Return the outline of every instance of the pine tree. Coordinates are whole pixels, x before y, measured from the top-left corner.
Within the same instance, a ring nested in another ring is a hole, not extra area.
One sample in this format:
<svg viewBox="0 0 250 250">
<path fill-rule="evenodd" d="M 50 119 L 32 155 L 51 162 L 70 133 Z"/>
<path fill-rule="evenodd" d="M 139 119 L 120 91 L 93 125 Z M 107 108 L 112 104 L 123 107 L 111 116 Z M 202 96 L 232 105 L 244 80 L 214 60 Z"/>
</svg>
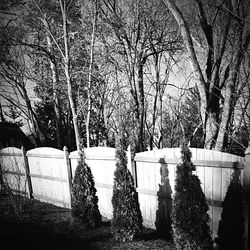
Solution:
<svg viewBox="0 0 250 250">
<path fill-rule="evenodd" d="M 191 163 L 191 153 L 185 142 L 184 142 L 181 149 L 182 157 L 182 163 L 177 165 L 177 174 L 175 186 L 175 194 L 173 202 L 172 218 L 173 224 L 172 223 L 173 235 L 174 241 L 177 249 L 198 250 L 213 249 L 213 243 L 208 223 L 209 223 L 208 207 L 205 196 L 202 190 L 200 185 L 200 181 L 198 177 L 191 172 L 195 170 L 195 166 Z"/>
<path fill-rule="evenodd" d="M 115 240 L 124 242 L 127 241 L 132 241 L 136 237 L 142 235 L 142 218 L 140 209 L 138 199 L 137 193 L 134 186 L 134 181 L 132 176 L 130 172 L 127 168 L 127 160 L 125 151 L 122 149 L 121 145 L 118 145 L 116 151 L 116 169 L 114 175 L 114 182 L 112 202 L 113 208 L 113 217 L 111 223 L 111 229 L 114 236 Z"/>
<path fill-rule="evenodd" d="M 73 182 L 72 195 L 72 213 L 73 217 L 77 219 L 91 228 L 95 228 L 99 226 L 101 222 L 101 217 L 98 206 L 98 198 L 96 195 L 96 190 L 94 181 L 93 176 L 89 167 L 84 159 L 82 155 L 80 160 L 79 160 L 77 165 Z"/>
</svg>

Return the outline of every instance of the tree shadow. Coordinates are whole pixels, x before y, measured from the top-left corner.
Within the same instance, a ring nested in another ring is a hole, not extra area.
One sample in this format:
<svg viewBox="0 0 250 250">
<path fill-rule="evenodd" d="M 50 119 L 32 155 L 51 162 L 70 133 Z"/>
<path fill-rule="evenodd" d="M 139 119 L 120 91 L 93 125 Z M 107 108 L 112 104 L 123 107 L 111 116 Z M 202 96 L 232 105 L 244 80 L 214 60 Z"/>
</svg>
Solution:
<svg viewBox="0 0 250 250">
<path fill-rule="evenodd" d="M 172 238 L 171 228 L 171 224 L 172 198 L 171 199 L 172 190 L 169 181 L 169 175 L 168 166 L 164 158 L 161 158 L 159 162 L 161 163 L 160 171 L 161 177 L 161 183 L 159 186 L 159 191 L 157 192 L 158 200 L 158 208 L 156 212 L 156 220 L 155 224 L 156 228 L 156 233 L 159 237 L 167 240 L 171 240 Z"/>
<path fill-rule="evenodd" d="M 218 249 L 223 250 L 221 249 L 244 250 L 244 243 L 243 239 L 244 235 L 244 226 L 243 193 L 243 188 L 241 184 L 240 177 L 241 171 L 235 166 L 228 189 L 226 193 L 225 198 L 223 202 L 222 209 L 221 219 L 219 222 L 217 243 Z"/>
</svg>

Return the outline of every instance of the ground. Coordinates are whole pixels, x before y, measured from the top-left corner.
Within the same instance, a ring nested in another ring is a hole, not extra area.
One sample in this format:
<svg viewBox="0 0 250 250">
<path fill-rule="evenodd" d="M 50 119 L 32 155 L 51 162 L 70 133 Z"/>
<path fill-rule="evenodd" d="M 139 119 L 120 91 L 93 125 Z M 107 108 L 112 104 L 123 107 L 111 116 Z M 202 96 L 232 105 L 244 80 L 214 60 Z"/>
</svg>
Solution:
<svg viewBox="0 0 250 250">
<path fill-rule="evenodd" d="M 88 230 L 85 226 L 78 223 L 72 219 L 70 210 L 35 200 L 24 199 L 20 202 L 11 202 L 11 197 L 7 195 L 0 193 L 0 244 L 3 246 L 8 246 L 8 249 L 15 249 L 19 248 L 32 249 L 57 249 L 61 248 L 70 249 L 140 249 L 161 249 L 174 250 L 173 243 L 172 243 L 158 237 L 154 230 L 144 228 L 144 234 L 142 238 L 130 243 L 119 243 L 115 242 L 111 234 L 110 226 L 110 222 L 104 218 L 100 228 L 93 230 Z M 19 205 L 22 211 L 19 217 L 16 215 L 13 208 L 13 204 Z"/>
</svg>

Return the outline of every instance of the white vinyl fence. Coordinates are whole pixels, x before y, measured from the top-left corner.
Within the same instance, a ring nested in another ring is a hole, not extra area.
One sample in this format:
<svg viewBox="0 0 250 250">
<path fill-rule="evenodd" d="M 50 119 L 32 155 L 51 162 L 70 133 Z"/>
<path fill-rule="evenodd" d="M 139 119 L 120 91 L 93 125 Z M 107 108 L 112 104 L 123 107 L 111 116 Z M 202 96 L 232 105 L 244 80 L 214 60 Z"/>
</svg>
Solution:
<svg viewBox="0 0 250 250">
<path fill-rule="evenodd" d="M 144 220 L 144 223 L 153 228 L 156 218 L 156 213 L 160 197 L 158 192 L 160 186 L 166 191 L 162 193 L 166 202 L 171 203 L 175 190 L 176 169 L 178 162 L 180 162 L 181 153 L 179 148 L 167 148 L 159 150 L 137 153 L 135 157 L 137 178 L 137 190 L 139 195 L 139 199 Z M 240 171 L 240 180 L 243 184 L 243 171 L 241 171 L 244 165 L 243 158 L 238 156 L 217 151 L 201 149 L 191 148 L 192 156 L 192 161 L 196 167 L 196 173 L 201 182 L 201 186 L 209 204 L 209 214 L 211 219 L 211 223 L 210 227 L 215 235 L 217 233 L 223 201 L 235 167 Z M 162 170 L 165 169 L 165 174 L 163 177 Z"/>
<path fill-rule="evenodd" d="M 71 208 L 71 200 L 70 191 L 72 187 L 72 181 L 77 163 L 77 152 L 72 152 L 69 154 L 66 147 L 62 150 L 51 148 L 38 148 L 27 151 L 11 147 L 0 150 L 0 163 L 4 178 L 7 180 L 11 188 L 17 191 L 25 192 L 30 196 L 42 201 L 65 207 Z M 174 190 L 176 173 L 176 167 L 180 160 L 181 153 L 179 148 L 165 148 L 165 149 L 149 151 L 138 153 L 134 156 L 128 149 L 127 155 L 128 157 L 128 167 L 134 177 L 139 199 L 140 206 L 142 213 L 144 225 L 151 228 L 155 228 L 156 214 L 159 208 L 158 205 L 161 198 L 167 204 L 165 208 L 171 210 L 171 201 L 175 192 Z M 245 158 L 226 153 L 209 150 L 191 148 L 192 156 L 192 161 L 196 167 L 196 173 L 201 182 L 201 186 L 209 204 L 209 212 L 211 220 L 211 229 L 215 235 L 217 234 L 218 224 L 221 217 L 222 205 L 227 189 L 232 177 L 233 172 L 238 171 L 240 180 L 242 184 L 249 185 L 249 176 L 243 184 L 243 176 L 245 169 Z M 112 219 L 112 206 L 111 202 L 113 189 L 113 182 L 115 166 L 115 148 L 94 147 L 85 149 L 86 161 L 90 167 L 93 175 L 99 201 L 98 203 L 101 214 L 108 219 Z"/>
</svg>

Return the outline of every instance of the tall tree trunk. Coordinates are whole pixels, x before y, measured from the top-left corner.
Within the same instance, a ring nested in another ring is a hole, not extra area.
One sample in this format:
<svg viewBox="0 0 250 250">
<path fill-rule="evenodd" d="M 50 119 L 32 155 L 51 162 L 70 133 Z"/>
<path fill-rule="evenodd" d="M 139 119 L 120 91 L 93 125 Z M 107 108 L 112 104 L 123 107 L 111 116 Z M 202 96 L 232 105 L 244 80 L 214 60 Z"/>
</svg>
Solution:
<svg viewBox="0 0 250 250">
<path fill-rule="evenodd" d="M 5 118 L 4 118 L 1 102 L 0 105 L 0 112 L 1 122 L 5 122 Z"/>
<path fill-rule="evenodd" d="M 144 96 L 144 92 L 143 73 L 143 68 L 145 63 L 145 59 L 141 59 L 143 60 L 138 63 L 138 82 L 137 80 L 138 88 L 138 92 L 139 96 L 138 100 L 139 108 L 139 115 L 137 121 L 138 130 L 138 134 L 136 144 L 136 152 L 143 152 L 145 149 L 145 111 Z"/>
<path fill-rule="evenodd" d="M 62 127 L 61 108 L 59 94 L 58 85 L 53 84 L 53 95 L 54 109 L 55 113 L 56 129 L 57 144 L 57 148 L 61 149 L 63 148 L 63 144 Z M 55 73 L 57 72 L 52 70 L 53 74 L 53 78 L 57 78 L 54 74 Z M 57 80 L 56 82 L 58 83 Z M 54 80 L 53 81 L 54 83 Z"/>
<path fill-rule="evenodd" d="M 164 144 L 163 133 L 163 96 L 166 89 L 166 85 L 164 84 L 160 84 L 160 78 L 159 81 L 159 106 L 160 114 L 159 129 L 159 133 L 158 148 L 162 149 Z M 166 79 L 165 77 L 166 82 L 167 82 L 169 78 L 170 66 L 170 61 L 168 61 L 167 64 L 168 68 L 166 69 L 165 73 Z M 161 70 L 158 67 L 159 71 Z M 159 73 L 160 75 L 160 72 Z"/>
<path fill-rule="evenodd" d="M 34 135 L 37 146 L 42 146 L 45 144 L 46 138 L 45 133 L 44 135 L 43 131 L 42 131 L 35 113 L 33 110 L 30 100 L 27 93 L 26 89 L 24 87 L 20 90 L 22 90 L 22 95 L 24 99 L 28 112 L 28 117 L 32 127 L 32 131 Z"/>
<path fill-rule="evenodd" d="M 190 32 L 181 12 L 180 11 L 173 0 L 164 0 L 164 1 L 168 8 L 170 10 L 179 26 L 185 47 L 186 47 L 188 55 L 189 55 L 190 61 L 195 79 L 196 81 L 200 97 L 200 111 L 201 117 L 203 124 L 203 130 L 206 131 L 206 124 L 208 119 L 207 112 L 208 101 L 207 100 L 207 95 L 208 87 L 206 83 L 199 64 L 194 48 Z"/>
<path fill-rule="evenodd" d="M 163 91 L 161 90 L 159 98 L 160 108 L 160 118 L 159 131 L 159 135 L 158 148 L 162 149 L 163 147 Z"/>
<path fill-rule="evenodd" d="M 78 152 L 80 152 L 81 148 L 80 136 L 79 129 L 77 121 L 77 114 L 75 104 L 73 98 L 73 90 L 70 76 L 69 59 L 69 52 L 68 37 L 67 22 L 66 7 L 62 1 L 60 1 L 62 15 L 63 21 L 63 29 L 64 47 L 64 51 L 65 49 L 64 56 L 64 69 L 66 78 L 68 94 L 69 101 L 72 114 L 72 117 L 75 135 L 76 147 Z"/>
<path fill-rule="evenodd" d="M 153 108 L 152 123 L 152 127 L 151 131 L 149 144 L 150 148 L 150 150 L 153 150 L 154 138 L 155 127 L 156 119 L 157 106 L 158 96 L 158 86 L 156 86 L 156 92 L 154 102 Z"/>
<path fill-rule="evenodd" d="M 97 7 L 97 3 L 96 1 L 94 18 L 93 22 L 92 33 L 90 49 L 90 59 L 88 76 L 87 93 L 88 104 L 87 105 L 87 112 L 86 127 L 86 131 L 87 147 L 90 147 L 90 127 L 89 129 L 90 123 L 91 111 L 92 107 L 92 103 L 91 90 L 92 92 L 91 85 L 93 69 L 94 50 L 95 36 L 95 32 L 97 20 L 97 14 L 98 16 Z"/>
<path fill-rule="evenodd" d="M 210 149 L 214 147 L 218 150 L 223 150 L 227 131 L 234 109 L 233 101 L 236 83 L 240 68 L 241 61 L 244 56 L 243 52 L 247 50 L 250 39 L 250 32 L 246 32 L 244 41 L 242 36 L 245 23 L 244 21 L 246 16 L 246 7 L 242 1 L 231 1 L 229 9 L 224 14 L 224 19 L 225 23 L 222 27 L 222 33 L 217 45 L 218 49 L 214 52 L 213 35 L 212 26 L 208 24 L 201 0 L 195 0 L 199 12 L 200 24 L 203 30 L 208 46 L 207 69 L 206 67 L 207 79 L 207 83 L 205 81 L 196 57 L 191 37 L 190 32 L 181 13 L 173 0 L 164 0 L 165 4 L 166 4 L 176 20 L 180 28 L 183 40 L 192 64 L 194 75 L 196 76 L 201 102 L 201 113 L 203 124 L 203 128 L 206 133 L 204 137 L 205 147 Z M 228 35 L 231 28 L 234 32 L 235 41 L 231 42 L 232 48 L 232 62 L 222 70 L 221 64 L 228 40 Z M 226 85 L 224 104 L 222 114 L 220 110 L 221 88 Z"/>
<path fill-rule="evenodd" d="M 156 92 L 154 100 L 153 110 L 152 121 L 152 131 L 150 137 L 150 150 L 154 149 L 153 148 L 154 141 L 154 137 L 156 121 L 157 106 L 158 102 L 158 96 L 161 95 L 160 91 L 161 89 L 160 84 L 160 80 L 159 63 L 159 57 L 157 53 L 154 56 L 154 65 L 156 73 Z M 161 105 L 160 107 L 160 113 L 161 111 Z"/>
<path fill-rule="evenodd" d="M 228 83 L 227 82 L 226 88 L 224 102 L 222 115 L 219 129 L 218 136 L 216 142 L 215 149 L 220 151 L 224 149 L 224 144 L 226 135 L 230 120 L 231 120 L 231 114 L 232 116 L 234 106 L 233 105 L 233 95 L 235 91 L 235 87 L 239 69 L 242 56 L 241 45 L 242 47 L 242 27 L 238 27 L 237 34 L 236 46 L 235 47 L 236 51 L 233 52 L 233 57 L 231 69 L 230 71 Z"/>
<path fill-rule="evenodd" d="M 58 87 L 59 89 L 59 84 L 57 68 L 55 63 L 52 59 L 52 54 L 50 58 L 49 57 L 51 71 L 52 73 L 53 93 L 53 104 L 55 113 L 56 131 L 56 139 L 57 147 L 58 149 L 62 149 L 63 146 L 62 141 L 62 121 L 61 114 L 60 101 L 59 96 L 60 98 Z M 47 40 L 48 50 L 50 53 L 51 55 L 52 51 L 52 43 L 51 38 L 49 34 L 47 34 Z"/>
</svg>

